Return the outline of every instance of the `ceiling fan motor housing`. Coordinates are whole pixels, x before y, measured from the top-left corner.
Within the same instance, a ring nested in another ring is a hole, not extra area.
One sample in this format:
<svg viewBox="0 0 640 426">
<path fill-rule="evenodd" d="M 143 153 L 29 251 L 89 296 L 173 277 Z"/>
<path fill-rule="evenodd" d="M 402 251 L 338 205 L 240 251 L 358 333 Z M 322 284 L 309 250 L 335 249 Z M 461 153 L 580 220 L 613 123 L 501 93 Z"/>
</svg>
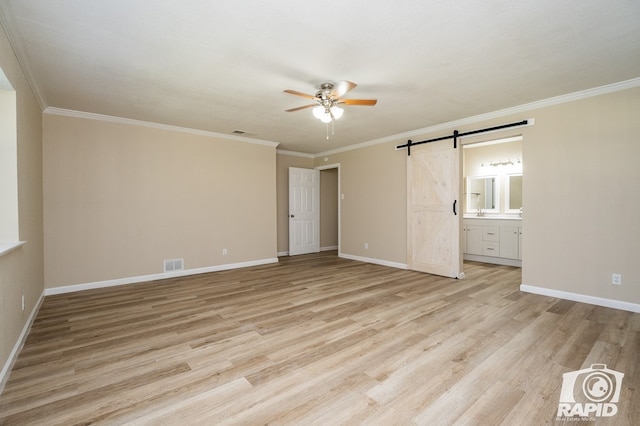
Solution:
<svg viewBox="0 0 640 426">
<path fill-rule="evenodd" d="M 316 98 L 320 105 L 324 106 L 327 112 L 336 103 L 337 97 L 333 95 L 332 91 L 334 87 L 334 83 L 324 83 L 320 85 L 320 90 L 316 94 Z"/>
</svg>

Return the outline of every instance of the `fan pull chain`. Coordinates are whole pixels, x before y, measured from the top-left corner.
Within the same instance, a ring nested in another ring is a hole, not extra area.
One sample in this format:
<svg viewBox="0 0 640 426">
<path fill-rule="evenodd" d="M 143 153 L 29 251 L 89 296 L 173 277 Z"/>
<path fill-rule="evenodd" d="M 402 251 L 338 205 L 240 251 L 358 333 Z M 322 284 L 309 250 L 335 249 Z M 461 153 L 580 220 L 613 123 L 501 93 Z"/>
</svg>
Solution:
<svg viewBox="0 0 640 426">
<path fill-rule="evenodd" d="M 336 120 L 331 120 L 331 136 L 334 136 L 334 121 Z M 329 123 L 327 123 L 326 126 L 326 139 L 329 140 Z"/>
</svg>

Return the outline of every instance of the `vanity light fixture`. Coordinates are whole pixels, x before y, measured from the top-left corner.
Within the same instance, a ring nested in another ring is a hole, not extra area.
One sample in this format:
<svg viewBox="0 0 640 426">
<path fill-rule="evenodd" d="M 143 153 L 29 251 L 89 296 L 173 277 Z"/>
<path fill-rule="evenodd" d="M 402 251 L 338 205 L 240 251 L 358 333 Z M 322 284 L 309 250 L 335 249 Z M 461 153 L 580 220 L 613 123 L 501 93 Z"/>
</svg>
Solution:
<svg viewBox="0 0 640 426">
<path fill-rule="evenodd" d="M 509 165 L 513 166 L 514 164 L 521 164 L 521 159 L 517 158 L 515 163 L 510 159 L 506 161 L 501 160 L 499 161 L 493 161 L 488 165 L 494 167 L 501 166 L 505 166 Z M 481 167 L 485 167 L 485 162 L 481 163 Z"/>
</svg>

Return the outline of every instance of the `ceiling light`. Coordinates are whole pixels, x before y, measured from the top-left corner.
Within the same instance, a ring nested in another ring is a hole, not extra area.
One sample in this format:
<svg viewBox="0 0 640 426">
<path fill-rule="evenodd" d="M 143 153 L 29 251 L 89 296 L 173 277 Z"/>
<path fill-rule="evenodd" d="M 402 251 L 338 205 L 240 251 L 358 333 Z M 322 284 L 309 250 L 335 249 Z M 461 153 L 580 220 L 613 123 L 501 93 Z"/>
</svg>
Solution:
<svg viewBox="0 0 640 426">
<path fill-rule="evenodd" d="M 325 109 L 323 106 L 319 105 L 313 108 L 313 114 L 316 118 L 321 119 L 325 114 Z"/>
<path fill-rule="evenodd" d="M 329 123 L 332 121 L 332 117 L 329 108 L 327 108 L 323 107 L 325 106 L 319 105 L 314 108 L 313 109 L 313 115 L 324 123 Z"/>
<path fill-rule="evenodd" d="M 324 123 L 330 123 L 334 119 L 339 119 L 343 116 L 344 110 L 336 105 L 330 104 L 332 106 L 318 105 L 312 109 L 313 115 Z"/>
</svg>

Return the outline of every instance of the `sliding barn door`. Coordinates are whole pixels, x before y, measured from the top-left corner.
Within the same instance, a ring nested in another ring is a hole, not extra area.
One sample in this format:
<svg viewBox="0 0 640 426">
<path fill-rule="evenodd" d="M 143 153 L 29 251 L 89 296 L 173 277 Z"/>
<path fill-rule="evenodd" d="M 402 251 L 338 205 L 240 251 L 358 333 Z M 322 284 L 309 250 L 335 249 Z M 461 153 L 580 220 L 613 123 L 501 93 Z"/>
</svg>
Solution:
<svg viewBox="0 0 640 426">
<path fill-rule="evenodd" d="M 318 252 L 320 251 L 319 233 L 320 221 L 320 198 L 319 194 L 320 188 L 319 184 L 320 172 L 316 170 L 291 167 L 289 169 L 289 255 L 295 255 Z"/>
<path fill-rule="evenodd" d="M 461 191 L 460 179 L 461 159 L 461 148 L 453 148 L 453 139 L 411 147 L 411 155 L 407 157 L 407 202 L 407 226 L 408 230 L 407 241 L 407 263 L 409 269 L 454 278 L 462 277 L 462 254 L 460 250 L 461 206 L 459 195 Z"/>
</svg>

